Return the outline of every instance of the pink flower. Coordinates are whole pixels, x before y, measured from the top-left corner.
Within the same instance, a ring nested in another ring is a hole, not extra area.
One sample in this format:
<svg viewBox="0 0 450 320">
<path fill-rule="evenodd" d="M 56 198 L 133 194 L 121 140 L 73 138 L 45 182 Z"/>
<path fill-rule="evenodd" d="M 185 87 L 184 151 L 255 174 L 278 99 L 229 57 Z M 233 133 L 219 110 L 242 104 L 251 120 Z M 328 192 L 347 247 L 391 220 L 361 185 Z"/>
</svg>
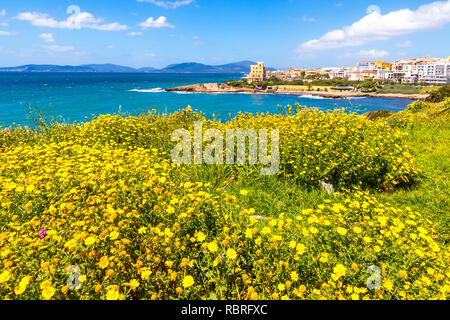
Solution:
<svg viewBox="0 0 450 320">
<path fill-rule="evenodd" d="M 41 238 L 44 238 L 47 231 L 47 229 L 43 229 L 39 231 L 39 234 Z"/>
<path fill-rule="evenodd" d="M 7 135 L 10 131 L 10 129 L 8 128 L 7 129 L 6 127 L 5 132 Z"/>
</svg>

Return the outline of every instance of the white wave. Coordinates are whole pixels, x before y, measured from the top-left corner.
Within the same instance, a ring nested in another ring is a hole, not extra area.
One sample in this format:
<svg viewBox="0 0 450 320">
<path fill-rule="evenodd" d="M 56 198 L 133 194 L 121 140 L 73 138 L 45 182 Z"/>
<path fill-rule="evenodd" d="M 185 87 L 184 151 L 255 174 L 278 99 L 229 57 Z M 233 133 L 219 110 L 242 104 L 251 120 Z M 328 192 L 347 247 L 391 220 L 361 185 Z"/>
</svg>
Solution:
<svg viewBox="0 0 450 320">
<path fill-rule="evenodd" d="M 171 91 L 178 94 L 194 94 L 197 92 L 193 92 L 181 91 Z"/>
<path fill-rule="evenodd" d="M 165 92 L 165 90 L 161 88 L 153 88 L 149 89 L 132 89 L 127 91 L 133 92 L 137 92 L 150 93 Z"/>
<path fill-rule="evenodd" d="M 302 95 L 298 96 L 301 98 L 316 99 L 321 99 L 319 100 L 326 99 L 331 99 L 329 98 L 322 97 L 320 96 L 316 96 L 308 94 L 304 94 L 306 95 Z"/>
<path fill-rule="evenodd" d="M 178 91 L 173 91 L 174 93 L 181 94 L 202 94 L 213 95 L 230 94 L 249 94 L 251 95 L 255 93 L 247 92 L 196 92 Z"/>
</svg>

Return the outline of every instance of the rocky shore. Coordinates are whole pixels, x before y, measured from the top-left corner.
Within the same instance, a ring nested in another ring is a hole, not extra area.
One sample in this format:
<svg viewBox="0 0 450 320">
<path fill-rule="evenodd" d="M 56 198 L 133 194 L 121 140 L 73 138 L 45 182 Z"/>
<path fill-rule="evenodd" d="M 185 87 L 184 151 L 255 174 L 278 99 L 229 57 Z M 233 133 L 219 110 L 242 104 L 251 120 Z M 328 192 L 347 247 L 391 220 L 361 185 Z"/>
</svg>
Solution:
<svg viewBox="0 0 450 320">
<path fill-rule="evenodd" d="M 259 90 L 240 88 L 235 88 L 224 84 L 212 83 L 199 83 L 201 84 L 196 84 L 177 87 L 163 89 L 168 92 L 173 91 L 188 92 L 209 93 L 236 93 L 243 92 L 254 93 L 259 91 Z"/>
<path fill-rule="evenodd" d="M 366 93 L 349 91 L 339 92 L 311 91 L 303 91 L 280 89 L 275 88 L 263 90 L 243 88 L 237 88 L 229 86 L 225 84 L 211 83 L 202 83 L 165 89 L 164 90 L 170 92 L 176 91 L 185 92 L 210 93 L 262 93 L 285 94 L 305 95 L 318 96 L 326 98 L 341 99 L 352 97 L 373 97 L 392 98 L 414 100 L 423 100 L 429 95 L 413 94 L 389 93 L 390 94 L 376 93 Z"/>
</svg>

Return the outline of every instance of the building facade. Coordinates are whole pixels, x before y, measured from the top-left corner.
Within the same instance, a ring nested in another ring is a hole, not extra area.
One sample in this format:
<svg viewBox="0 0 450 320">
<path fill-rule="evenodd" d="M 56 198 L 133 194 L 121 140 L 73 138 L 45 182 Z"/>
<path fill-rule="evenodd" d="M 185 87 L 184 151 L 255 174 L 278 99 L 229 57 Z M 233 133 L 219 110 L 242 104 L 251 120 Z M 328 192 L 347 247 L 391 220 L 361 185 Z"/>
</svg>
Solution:
<svg viewBox="0 0 450 320">
<path fill-rule="evenodd" d="M 375 69 L 380 70 L 380 69 L 383 70 L 390 71 L 392 66 L 392 63 L 390 63 L 383 61 L 377 61 L 374 65 Z"/>
<path fill-rule="evenodd" d="M 250 73 L 247 77 L 250 82 L 260 82 L 266 80 L 266 69 L 263 62 L 258 62 L 257 65 L 251 65 L 250 69 Z"/>
<path fill-rule="evenodd" d="M 361 72 L 373 70 L 375 69 L 375 65 L 376 61 L 359 61 L 357 65 L 357 71 Z"/>
<path fill-rule="evenodd" d="M 421 82 L 439 84 L 445 84 L 450 83 L 450 61 L 444 61 L 432 63 L 422 65 L 418 65 L 417 68 L 418 81 Z"/>
</svg>

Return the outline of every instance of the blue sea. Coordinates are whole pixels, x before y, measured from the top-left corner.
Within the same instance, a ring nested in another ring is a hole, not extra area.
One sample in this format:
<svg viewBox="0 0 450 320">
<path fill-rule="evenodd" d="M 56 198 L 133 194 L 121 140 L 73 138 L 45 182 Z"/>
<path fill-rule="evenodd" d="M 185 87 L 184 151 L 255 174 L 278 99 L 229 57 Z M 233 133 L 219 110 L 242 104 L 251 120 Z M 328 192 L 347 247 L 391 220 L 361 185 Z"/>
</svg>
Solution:
<svg viewBox="0 0 450 320">
<path fill-rule="evenodd" d="M 29 115 L 29 105 L 46 112 L 51 104 L 48 119 L 58 117 L 59 121 L 72 122 L 89 120 L 94 115 L 119 113 L 139 114 L 155 108 L 159 112 L 171 112 L 189 106 L 203 112 L 209 117 L 226 121 L 240 111 L 253 113 L 262 112 L 279 113 L 278 106 L 293 105 L 297 102 L 306 106 L 325 110 L 345 107 L 360 114 L 369 111 L 381 109 L 392 111 L 402 111 L 412 101 L 400 99 L 376 98 L 328 99 L 308 96 L 272 94 L 218 94 L 171 92 L 164 92 L 163 88 L 199 83 L 218 82 L 241 78 L 242 74 L 151 74 L 97 73 L 0 73 L 0 126 L 20 125 L 32 125 Z"/>
</svg>

